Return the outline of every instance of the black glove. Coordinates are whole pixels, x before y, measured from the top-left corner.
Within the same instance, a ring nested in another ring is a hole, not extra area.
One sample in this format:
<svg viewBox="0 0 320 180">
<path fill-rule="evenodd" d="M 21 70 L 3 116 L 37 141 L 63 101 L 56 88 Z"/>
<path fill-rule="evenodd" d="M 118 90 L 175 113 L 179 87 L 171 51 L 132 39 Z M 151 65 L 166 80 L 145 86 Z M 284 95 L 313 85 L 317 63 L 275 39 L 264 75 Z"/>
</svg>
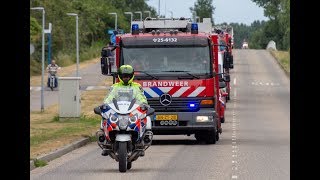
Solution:
<svg viewBox="0 0 320 180">
<path fill-rule="evenodd" d="M 105 104 L 103 104 L 99 106 L 101 110 L 106 110 L 107 109 L 107 105 Z"/>
<path fill-rule="evenodd" d="M 151 107 L 147 104 L 141 104 L 141 110 L 145 111 L 146 110 L 150 108 Z"/>
</svg>

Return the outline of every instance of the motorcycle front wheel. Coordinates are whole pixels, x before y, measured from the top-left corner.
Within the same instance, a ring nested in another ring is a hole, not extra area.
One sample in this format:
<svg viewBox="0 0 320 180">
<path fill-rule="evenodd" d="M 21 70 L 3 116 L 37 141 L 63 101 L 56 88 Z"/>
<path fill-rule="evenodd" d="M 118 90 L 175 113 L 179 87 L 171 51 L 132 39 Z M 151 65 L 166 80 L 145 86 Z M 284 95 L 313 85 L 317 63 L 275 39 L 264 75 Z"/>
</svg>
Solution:
<svg viewBox="0 0 320 180">
<path fill-rule="evenodd" d="M 127 142 L 119 142 L 118 154 L 119 164 L 119 171 L 122 172 L 126 172 L 127 168 Z"/>
</svg>

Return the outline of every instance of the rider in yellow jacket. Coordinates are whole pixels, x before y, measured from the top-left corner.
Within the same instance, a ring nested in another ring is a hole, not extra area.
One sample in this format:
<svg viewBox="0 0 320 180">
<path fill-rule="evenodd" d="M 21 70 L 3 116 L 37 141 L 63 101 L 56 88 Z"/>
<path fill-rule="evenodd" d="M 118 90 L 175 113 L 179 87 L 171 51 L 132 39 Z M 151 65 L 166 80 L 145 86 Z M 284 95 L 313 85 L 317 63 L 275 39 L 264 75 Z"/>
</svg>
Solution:
<svg viewBox="0 0 320 180">
<path fill-rule="evenodd" d="M 135 99 L 145 106 L 149 107 L 146 96 L 145 97 L 144 92 L 140 84 L 138 83 L 133 82 L 134 76 L 134 70 L 132 66 L 130 65 L 122 65 L 118 70 L 118 78 L 120 82 L 116 83 L 111 86 L 110 92 L 104 99 L 104 104 L 109 104 L 117 94 L 117 89 L 121 88 L 121 89 L 125 88 L 132 89 Z M 146 131 L 151 130 L 151 122 L 147 122 L 147 124 Z M 102 156 L 106 156 L 108 155 L 106 150 L 104 148 L 101 154 Z"/>
<path fill-rule="evenodd" d="M 118 73 L 118 78 L 120 82 L 113 84 L 110 89 L 110 93 L 105 97 L 104 102 L 106 104 L 110 103 L 115 96 L 115 94 L 119 88 L 125 88 L 132 89 L 134 94 L 135 99 L 139 101 L 142 105 L 143 104 L 147 105 L 148 104 L 146 96 L 145 97 L 144 92 L 140 84 L 138 83 L 133 82 L 134 76 L 134 70 L 132 66 L 130 65 L 123 65 L 119 68 Z"/>
</svg>

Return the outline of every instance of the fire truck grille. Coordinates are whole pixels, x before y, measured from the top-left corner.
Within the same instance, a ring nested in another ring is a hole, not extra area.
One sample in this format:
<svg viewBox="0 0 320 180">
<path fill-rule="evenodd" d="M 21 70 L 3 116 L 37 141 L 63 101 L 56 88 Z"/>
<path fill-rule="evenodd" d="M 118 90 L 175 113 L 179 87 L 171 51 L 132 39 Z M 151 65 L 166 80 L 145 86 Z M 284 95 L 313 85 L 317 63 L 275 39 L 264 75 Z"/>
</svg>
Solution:
<svg viewBox="0 0 320 180">
<path fill-rule="evenodd" d="M 194 111 L 198 111 L 199 109 L 200 100 L 182 99 L 173 99 L 171 103 L 169 105 L 165 106 L 160 103 L 159 99 L 148 99 L 148 103 L 151 107 L 155 109 L 156 112 L 178 112 L 189 111 L 187 112 Z M 190 107 L 191 104 L 195 105 L 193 106 L 195 107 Z"/>
</svg>

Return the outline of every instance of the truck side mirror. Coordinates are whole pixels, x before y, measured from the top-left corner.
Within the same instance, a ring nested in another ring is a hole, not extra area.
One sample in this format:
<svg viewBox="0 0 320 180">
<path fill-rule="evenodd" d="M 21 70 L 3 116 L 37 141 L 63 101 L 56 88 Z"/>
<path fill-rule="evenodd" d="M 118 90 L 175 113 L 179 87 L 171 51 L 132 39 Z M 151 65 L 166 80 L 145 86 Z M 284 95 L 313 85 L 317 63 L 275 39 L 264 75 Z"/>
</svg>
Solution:
<svg viewBox="0 0 320 180">
<path fill-rule="evenodd" d="M 101 57 L 101 62 L 100 60 L 101 66 L 101 73 L 104 75 L 108 75 L 109 71 L 108 72 L 109 67 L 108 69 L 108 64 L 107 59 L 109 59 L 105 57 Z"/>
<path fill-rule="evenodd" d="M 224 82 L 219 82 L 219 88 L 222 89 L 220 88 L 225 88 L 226 87 L 226 83 Z"/>
<path fill-rule="evenodd" d="M 230 82 L 230 75 L 229 74 L 225 74 L 224 77 L 224 82 Z"/>
<path fill-rule="evenodd" d="M 232 70 L 234 66 L 233 65 L 233 55 L 231 55 L 230 58 L 230 67 Z"/>
</svg>

